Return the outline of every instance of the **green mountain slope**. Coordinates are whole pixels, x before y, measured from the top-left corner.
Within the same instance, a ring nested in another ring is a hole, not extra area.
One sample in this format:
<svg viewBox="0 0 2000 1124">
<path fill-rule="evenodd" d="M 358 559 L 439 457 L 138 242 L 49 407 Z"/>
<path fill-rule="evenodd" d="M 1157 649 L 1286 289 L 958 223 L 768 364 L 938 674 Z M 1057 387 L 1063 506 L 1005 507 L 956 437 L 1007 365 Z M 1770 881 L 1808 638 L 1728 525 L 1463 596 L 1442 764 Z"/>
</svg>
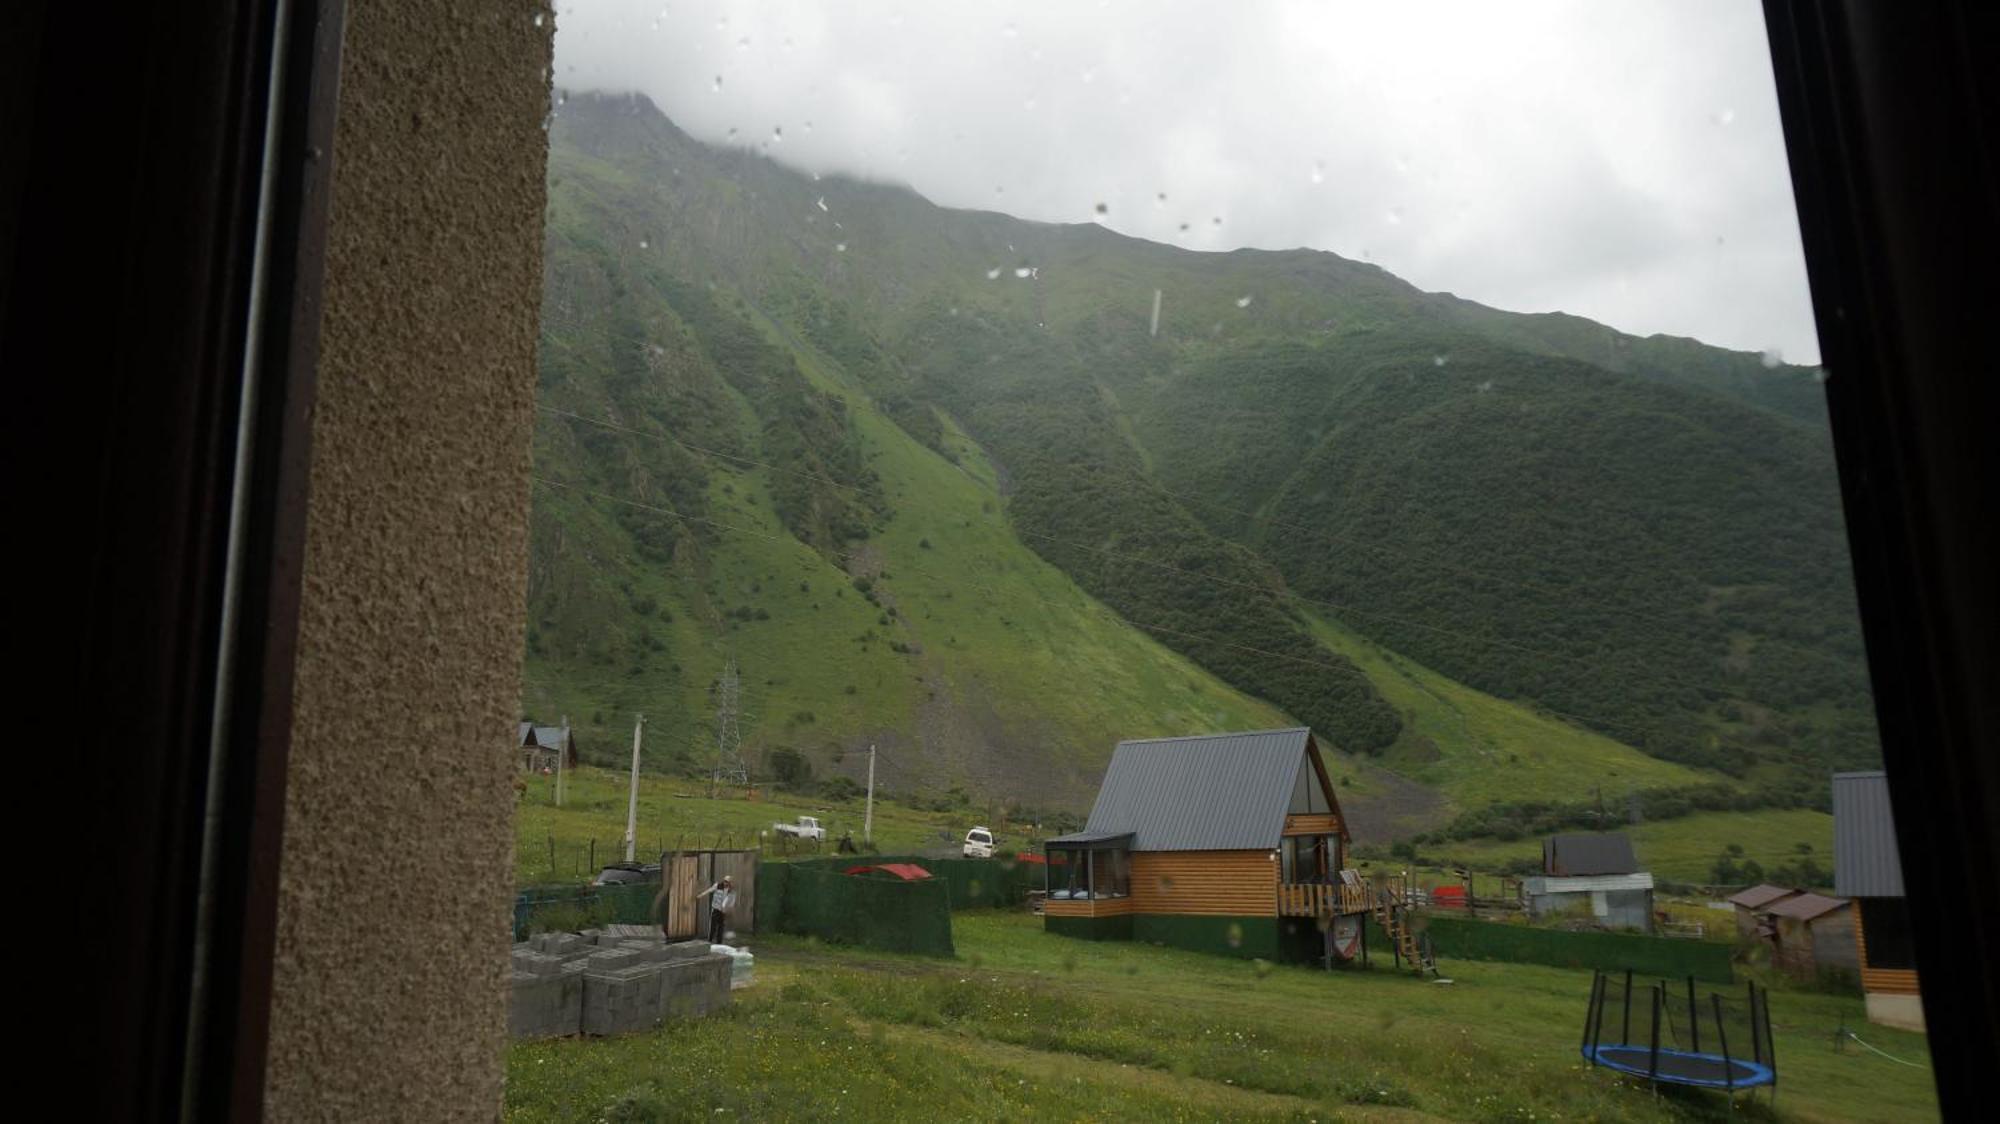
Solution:
<svg viewBox="0 0 2000 1124">
<path fill-rule="evenodd" d="M 674 734 L 661 765 L 705 761 L 713 681 L 732 653 L 743 671 L 751 756 L 797 747 L 821 770 L 853 774 L 854 750 L 876 740 L 907 787 L 985 786 L 1028 800 L 1075 801 L 1118 736 L 1298 721 L 1341 746 L 1358 802 L 1377 798 L 1405 827 L 1444 812 L 1434 793 L 1354 759 L 1373 755 L 1466 807 L 1486 799 L 1583 799 L 1582 783 L 1681 786 L 1723 769 L 1762 783 L 1868 760 L 1875 750 L 1814 373 L 1674 339 L 1637 340 L 1572 317 L 1520 317 L 1418 290 L 1374 267 L 1310 251 L 1197 254 L 1081 228 L 939 209 L 902 188 L 802 175 L 754 154 L 694 143 L 640 98 L 575 97 L 552 129 L 551 188 L 527 707 L 583 719 L 599 756 L 615 758 L 633 709 Z"/>
</svg>

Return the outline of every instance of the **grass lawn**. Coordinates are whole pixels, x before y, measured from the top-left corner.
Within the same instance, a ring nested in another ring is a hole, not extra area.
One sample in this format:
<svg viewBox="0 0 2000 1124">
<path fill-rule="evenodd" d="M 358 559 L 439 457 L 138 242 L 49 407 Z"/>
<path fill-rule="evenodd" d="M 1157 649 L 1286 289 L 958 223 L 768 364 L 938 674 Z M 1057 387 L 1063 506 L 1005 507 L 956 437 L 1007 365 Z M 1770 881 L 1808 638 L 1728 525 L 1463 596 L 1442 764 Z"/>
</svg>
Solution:
<svg viewBox="0 0 2000 1124">
<path fill-rule="evenodd" d="M 1712 866 L 1728 844 L 1739 844 L 1745 849 L 1741 858 L 1754 860 L 1767 869 L 1808 856 L 1830 870 L 1832 863 L 1832 816 L 1808 809 L 1764 809 L 1750 812 L 1709 812 L 1618 828 L 1632 838 L 1638 860 L 1657 877 L 1680 882 L 1705 883 L 1712 879 Z M 1422 848 L 1425 858 L 1467 863 L 1477 870 L 1494 870 L 1515 859 L 1540 860 L 1542 841 L 1538 836 L 1507 842 L 1492 840 L 1440 843 Z"/>
<path fill-rule="evenodd" d="M 583 881 L 593 876 L 591 842 L 598 865 L 621 858 L 627 807 L 627 773 L 583 766 L 565 778 L 565 804 L 560 810 L 552 804 L 553 778 L 527 777 L 529 788 L 516 809 L 516 879 L 519 886 Z M 778 795 L 752 801 L 738 797 L 707 798 L 705 785 L 689 779 L 641 773 L 638 819 L 638 852 L 647 862 L 673 846 L 711 847 L 726 835 L 732 846 L 757 846 L 756 832 L 804 815 L 816 815 L 829 834 L 827 853 L 843 831 L 852 831 L 857 842 L 863 837 L 864 803 Z M 879 852 L 904 853 L 949 846 L 976 822 L 999 831 L 1002 843 L 1027 845 L 1029 827 L 982 819 L 988 813 L 976 808 L 950 813 L 921 811 L 877 799 L 873 834 Z M 776 839 L 764 839 L 765 850 L 778 853 Z M 553 869 L 549 858 L 552 838 L 556 857 Z"/>
<path fill-rule="evenodd" d="M 1026 914 L 973 912 L 954 916 L 957 959 L 941 961 L 866 952 L 777 936 L 756 940 L 758 982 L 723 1016 L 616 1039 L 521 1043 L 509 1050 L 506 1113 L 510 1120 L 922 1119 L 931 1120 L 1719 1119 L 1729 1116 L 1723 1097 L 1673 1089 L 1657 1097 L 1641 1084 L 1583 1066 L 1575 1050 L 1590 976 L 1571 970 L 1446 960 L 1448 987 L 1382 971 L 1328 973 L 1125 943 L 1087 943 L 1048 935 Z M 1924 1038 L 1862 1023 L 1857 999 L 1781 990 L 1771 999 L 1781 1080 L 1775 1119 L 1917 1121 L 1938 1116 L 1927 1067 L 1902 1066 L 1863 1051 L 1832 1052 L 1832 1032 L 1843 1018 L 1870 1043 L 1898 1057 L 1926 1064 Z M 1750 1119 L 1774 1119 L 1763 1098 L 1736 1111 Z"/>
</svg>

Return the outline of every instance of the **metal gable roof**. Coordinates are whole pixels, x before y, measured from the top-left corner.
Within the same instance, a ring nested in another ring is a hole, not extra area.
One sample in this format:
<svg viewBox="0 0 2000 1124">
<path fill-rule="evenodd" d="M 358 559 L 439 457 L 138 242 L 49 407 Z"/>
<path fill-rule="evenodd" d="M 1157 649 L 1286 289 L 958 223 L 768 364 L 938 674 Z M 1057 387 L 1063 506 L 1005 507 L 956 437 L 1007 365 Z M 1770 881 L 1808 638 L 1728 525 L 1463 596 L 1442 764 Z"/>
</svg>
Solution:
<svg viewBox="0 0 2000 1124">
<path fill-rule="evenodd" d="M 1847 899 L 1830 898 L 1808 892 L 1804 892 L 1771 905 L 1766 912 L 1798 920 L 1809 921 L 1848 905 Z"/>
<path fill-rule="evenodd" d="M 1757 909 L 1779 899 L 1798 894 L 1800 891 L 1765 883 L 1742 890 L 1726 899 L 1729 903 L 1751 909 Z"/>
<path fill-rule="evenodd" d="M 1279 844 L 1294 784 L 1311 732 L 1302 728 L 1129 741 L 1118 744 L 1084 830 L 1090 833 L 1134 833 L 1133 851 L 1272 849 Z"/>
<path fill-rule="evenodd" d="M 1616 833 L 1574 833 L 1549 836 L 1544 845 L 1544 873 L 1557 876 L 1572 876 L 1637 873 L 1641 870 L 1630 841 L 1625 835 Z"/>
<path fill-rule="evenodd" d="M 1834 821 L 1835 892 L 1846 897 L 1905 897 L 1905 892 L 1885 772 L 1876 771 L 1835 774 L 1831 780 Z"/>
</svg>

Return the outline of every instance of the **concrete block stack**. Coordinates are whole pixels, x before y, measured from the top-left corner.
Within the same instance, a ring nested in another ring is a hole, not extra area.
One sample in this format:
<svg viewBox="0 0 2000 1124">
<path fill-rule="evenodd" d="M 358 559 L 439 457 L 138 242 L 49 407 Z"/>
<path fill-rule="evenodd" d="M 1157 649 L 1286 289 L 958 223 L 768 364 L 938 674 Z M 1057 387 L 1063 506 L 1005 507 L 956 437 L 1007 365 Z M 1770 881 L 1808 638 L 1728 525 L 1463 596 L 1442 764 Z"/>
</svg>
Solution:
<svg viewBox="0 0 2000 1124">
<path fill-rule="evenodd" d="M 581 1034 L 606 1035 L 649 1029 L 667 1018 L 700 1017 L 728 1003 L 731 958 L 712 953 L 706 941 L 663 942 L 656 929 L 644 926 L 614 926 L 578 934 L 539 934 L 512 949 L 510 1032 L 514 1037 L 542 1037 Z"/>
</svg>

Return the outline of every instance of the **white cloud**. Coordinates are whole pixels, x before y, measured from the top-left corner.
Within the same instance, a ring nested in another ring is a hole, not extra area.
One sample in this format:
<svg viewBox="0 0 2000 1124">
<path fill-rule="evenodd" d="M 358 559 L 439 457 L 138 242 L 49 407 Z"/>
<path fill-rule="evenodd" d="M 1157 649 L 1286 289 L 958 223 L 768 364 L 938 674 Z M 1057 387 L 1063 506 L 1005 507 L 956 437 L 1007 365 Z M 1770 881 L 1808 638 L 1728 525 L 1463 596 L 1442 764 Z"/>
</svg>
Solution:
<svg viewBox="0 0 2000 1124">
<path fill-rule="evenodd" d="M 722 142 L 733 128 L 794 166 L 907 183 L 934 201 L 1051 221 L 1099 221 L 1128 234 L 1203 250 L 1308 246 L 1374 262 L 1419 285 L 1519 311 L 1570 311 L 1640 334 L 1667 332 L 1811 363 L 1818 354 L 1759 7 L 1753 0 L 1574 0 L 1540 3 L 1076 3 L 642 2 L 578 0 L 557 16 L 557 85 L 571 89 L 639 90 L 696 137 Z"/>
</svg>

